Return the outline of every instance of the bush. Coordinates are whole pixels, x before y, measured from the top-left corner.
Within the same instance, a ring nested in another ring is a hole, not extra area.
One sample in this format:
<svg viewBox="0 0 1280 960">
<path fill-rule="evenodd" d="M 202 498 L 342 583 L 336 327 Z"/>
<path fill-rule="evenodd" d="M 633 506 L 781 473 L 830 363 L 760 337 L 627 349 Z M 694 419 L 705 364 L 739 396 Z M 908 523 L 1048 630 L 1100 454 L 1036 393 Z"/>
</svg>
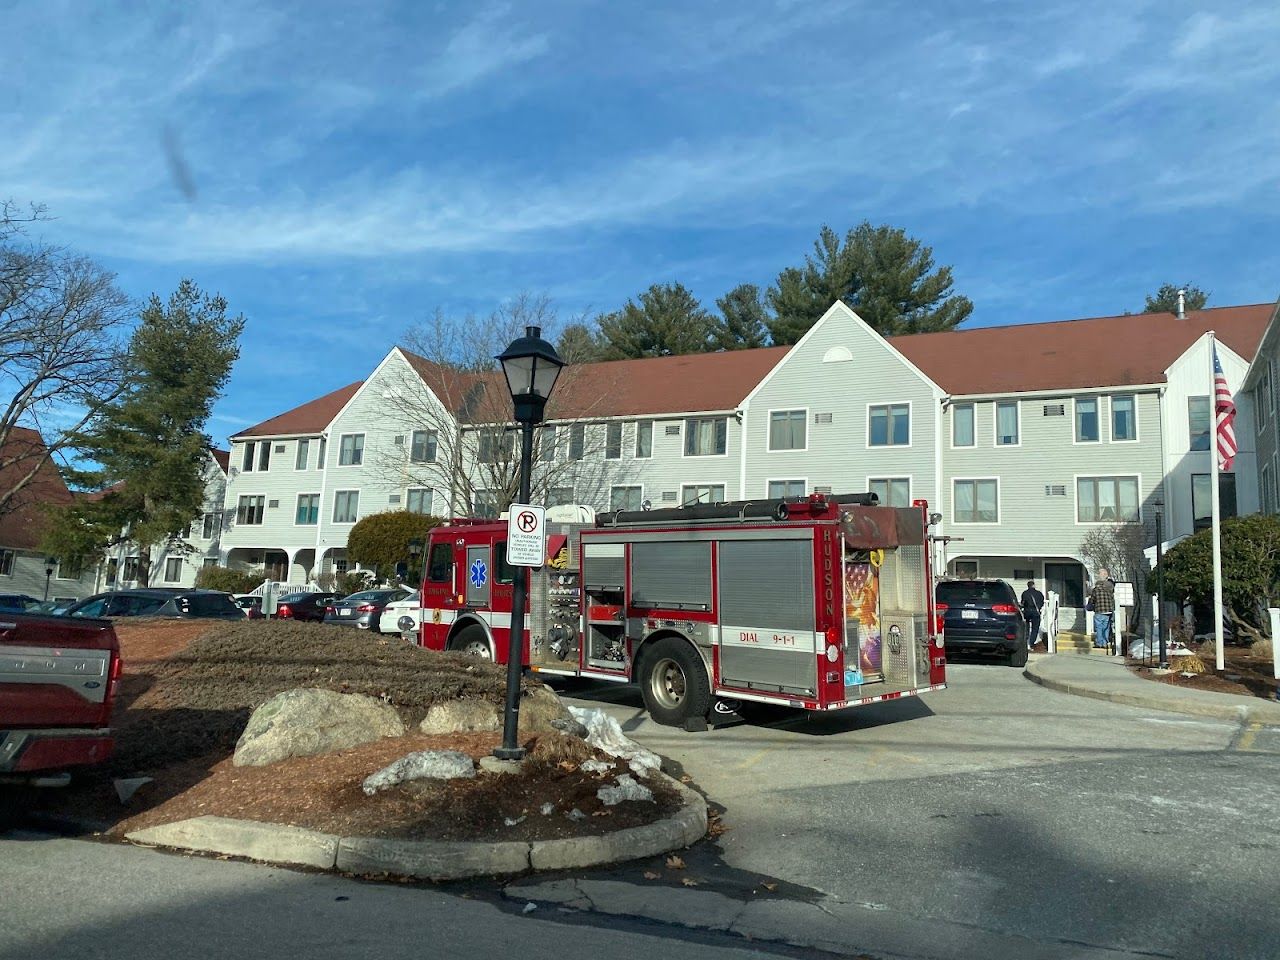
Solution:
<svg viewBox="0 0 1280 960">
<path fill-rule="evenodd" d="M 367 589 L 370 585 L 370 578 L 368 573 L 364 571 L 348 571 L 334 574 L 334 591 L 344 596 Z"/>
<path fill-rule="evenodd" d="M 409 564 L 411 559 L 410 544 L 416 540 L 424 552 L 430 530 L 443 522 L 440 518 L 407 511 L 391 511 L 363 517 L 348 533 L 347 552 L 350 558 L 365 567 L 375 570 L 379 578 L 384 580 L 391 578 L 398 564 Z M 420 571 L 409 571 L 409 583 L 420 577 Z M 418 555 L 418 563 L 422 563 L 423 555 L 422 551 Z"/>
<path fill-rule="evenodd" d="M 265 579 L 265 571 L 261 568 L 246 570 L 229 568 L 215 565 L 201 568 L 196 574 L 195 583 L 196 588 L 215 590 L 231 593 L 247 593 L 259 587 Z"/>
</svg>

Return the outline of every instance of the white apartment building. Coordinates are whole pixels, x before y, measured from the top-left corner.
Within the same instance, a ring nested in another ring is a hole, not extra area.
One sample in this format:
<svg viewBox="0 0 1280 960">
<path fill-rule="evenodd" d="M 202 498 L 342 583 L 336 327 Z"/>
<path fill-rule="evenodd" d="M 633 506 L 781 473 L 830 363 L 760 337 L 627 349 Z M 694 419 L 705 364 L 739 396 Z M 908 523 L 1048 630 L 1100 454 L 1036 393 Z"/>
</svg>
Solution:
<svg viewBox="0 0 1280 960">
<path fill-rule="evenodd" d="M 924 499 L 940 514 L 947 572 L 1042 581 L 1081 607 L 1087 578 L 1079 545 L 1089 530 L 1120 524 L 1149 524 L 1156 498 L 1163 499 L 1166 541 L 1191 531 L 1205 504 L 1211 388 L 1206 334 L 1213 329 L 1228 383 L 1238 391 L 1274 311 L 1271 305 L 1216 308 L 1186 315 L 1143 314 L 883 338 L 837 302 L 794 347 L 588 364 L 565 370 L 537 436 L 535 500 L 588 503 L 600 510 L 871 489 L 893 505 Z M 482 426 L 508 418 L 511 404 L 501 374 L 474 376 L 452 373 L 396 347 L 363 382 L 350 385 L 232 436 L 221 553 L 232 564 L 265 565 L 291 581 L 345 566 L 346 533 L 359 517 L 395 508 L 442 514 L 494 515 L 510 496 L 514 435 Z M 1259 509 L 1251 394 L 1239 393 L 1237 431 L 1241 448 L 1229 492 L 1241 514 Z"/>
</svg>

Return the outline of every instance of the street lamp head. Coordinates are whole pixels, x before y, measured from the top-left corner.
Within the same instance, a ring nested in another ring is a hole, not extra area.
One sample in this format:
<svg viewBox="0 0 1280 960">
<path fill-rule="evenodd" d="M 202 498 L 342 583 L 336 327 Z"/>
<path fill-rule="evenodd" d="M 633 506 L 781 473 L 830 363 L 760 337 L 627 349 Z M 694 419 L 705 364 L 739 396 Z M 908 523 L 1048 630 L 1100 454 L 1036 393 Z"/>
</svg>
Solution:
<svg viewBox="0 0 1280 960">
<path fill-rule="evenodd" d="M 539 326 L 528 326 L 524 336 L 515 339 L 499 357 L 515 407 L 515 420 L 521 423 L 536 423 L 542 420 L 546 403 L 564 363 L 551 344 L 541 338 Z"/>
</svg>

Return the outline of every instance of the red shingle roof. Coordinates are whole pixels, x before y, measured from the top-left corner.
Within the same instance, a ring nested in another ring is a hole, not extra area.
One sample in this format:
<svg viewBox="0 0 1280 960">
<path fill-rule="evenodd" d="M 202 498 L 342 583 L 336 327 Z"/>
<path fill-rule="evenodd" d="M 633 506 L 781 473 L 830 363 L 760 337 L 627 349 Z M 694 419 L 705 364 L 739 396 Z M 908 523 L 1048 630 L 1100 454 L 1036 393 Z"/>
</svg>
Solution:
<svg viewBox="0 0 1280 960">
<path fill-rule="evenodd" d="M 363 383 L 358 381 L 301 405 L 235 434 L 232 439 L 263 436 L 287 436 L 317 434 L 323 431 Z"/>
<path fill-rule="evenodd" d="M 12 548 L 33 550 L 38 547 L 48 522 L 42 505 L 62 505 L 72 502 L 73 498 L 54 463 L 48 460 L 43 463 L 33 479 L 10 503 L 0 521 L 0 546 Z M 45 443 L 37 431 L 16 426 L 11 431 L 4 446 L 0 451 L 0 464 L 17 460 L 6 467 L 0 467 L 0 489 L 16 482 L 29 471 L 34 458 L 44 455 Z"/>
<path fill-rule="evenodd" d="M 1150 313 L 910 335 L 891 338 L 892 345 L 951 395 L 988 394 L 1158 383 L 1164 381 L 1164 371 L 1198 338 L 1209 330 L 1245 360 L 1253 359 L 1275 304 L 1262 304 L 1189 311 L 1183 321 L 1168 313 Z"/>
<path fill-rule="evenodd" d="M 213 458 L 224 474 L 229 473 L 229 461 L 230 455 L 229 451 L 223 450 L 216 448 L 211 448 L 210 452 Z"/>
</svg>

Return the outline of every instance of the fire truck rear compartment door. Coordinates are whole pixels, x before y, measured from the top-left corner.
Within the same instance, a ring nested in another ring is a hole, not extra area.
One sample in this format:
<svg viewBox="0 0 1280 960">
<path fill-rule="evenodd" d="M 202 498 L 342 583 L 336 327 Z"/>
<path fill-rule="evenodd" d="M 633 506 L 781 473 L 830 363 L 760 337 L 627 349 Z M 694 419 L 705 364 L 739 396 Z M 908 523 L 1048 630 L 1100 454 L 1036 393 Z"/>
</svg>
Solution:
<svg viewBox="0 0 1280 960">
<path fill-rule="evenodd" d="M 638 607 L 707 611 L 711 609 L 712 596 L 711 569 L 711 543 L 707 541 L 640 541 L 633 544 L 631 550 L 631 604 Z"/>
<path fill-rule="evenodd" d="M 800 692 L 812 695 L 816 692 L 818 635 L 815 631 L 813 543 L 808 540 L 723 541 L 718 544 L 719 611 L 721 624 L 720 679 L 723 684 L 783 692 Z"/>
</svg>

